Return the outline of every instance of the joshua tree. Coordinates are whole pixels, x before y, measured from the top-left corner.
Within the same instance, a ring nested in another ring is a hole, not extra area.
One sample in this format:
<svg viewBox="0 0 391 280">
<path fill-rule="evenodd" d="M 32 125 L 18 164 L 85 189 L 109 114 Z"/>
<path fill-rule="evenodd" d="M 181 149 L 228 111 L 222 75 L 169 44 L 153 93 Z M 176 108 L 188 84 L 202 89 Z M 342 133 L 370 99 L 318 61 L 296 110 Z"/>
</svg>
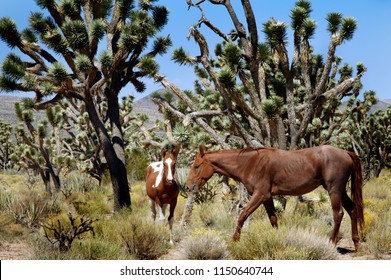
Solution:
<svg viewBox="0 0 391 280">
<path fill-rule="evenodd" d="M 61 1 L 51 0 L 36 0 L 37 5 L 50 15 L 39 12 L 32 12 L 29 21 L 30 26 L 21 32 L 11 18 L 0 18 L 0 37 L 10 48 L 19 50 L 22 55 L 10 53 L 3 62 L 0 80 L 0 89 L 4 91 L 22 91 L 35 93 L 34 109 L 47 109 L 63 99 L 76 99 L 83 103 L 89 119 L 97 135 L 110 173 L 114 196 L 114 210 L 131 205 L 126 167 L 123 132 L 120 119 L 118 95 L 129 82 L 140 92 L 145 89 L 145 84 L 139 79 L 145 76 L 145 69 L 149 68 L 153 57 L 165 53 L 171 42 L 170 38 L 157 36 L 168 20 L 168 10 L 164 7 L 155 4 L 156 0 L 141 0 L 136 4 L 131 0 L 65 0 Z M 106 105 L 106 114 L 101 116 L 99 108 L 103 101 Z M 151 44 L 151 49 L 146 49 Z M 150 44 L 151 39 L 155 40 Z"/>
<path fill-rule="evenodd" d="M 0 119 L 0 168 L 4 170 L 10 167 L 10 156 L 12 152 L 13 148 L 13 144 L 11 143 L 12 127 L 11 125 L 4 121 Z"/>
<path fill-rule="evenodd" d="M 11 158 L 16 164 L 23 168 L 31 169 L 39 173 L 45 185 L 46 190 L 48 193 L 52 193 L 50 185 L 50 177 L 54 184 L 56 191 L 59 191 L 61 187 L 59 173 L 60 166 L 53 165 L 53 150 L 50 144 L 48 144 L 48 124 L 47 120 L 41 120 L 35 127 L 34 122 L 34 118 L 33 101 L 30 99 L 25 99 L 21 102 L 15 104 L 15 109 L 17 116 L 21 122 L 16 131 L 16 136 L 18 144 L 15 148 Z"/>
<path fill-rule="evenodd" d="M 372 104 L 376 102 L 374 92 L 370 91 L 365 93 L 365 102 L 358 102 L 358 109 L 350 115 L 350 119 L 346 122 L 344 127 L 350 136 L 350 141 L 354 143 L 354 147 L 362 159 L 363 165 L 364 176 L 368 179 L 372 176 L 378 177 L 382 169 L 391 167 L 391 106 L 384 110 L 378 110 L 370 114 L 368 112 Z"/>
<path fill-rule="evenodd" d="M 201 12 L 200 20 L 190 28 L 189 36 L 198 44 L 200 52 L 195 57 L 182 48 L 175 49 L 173 59 L 180 64 L 192 66 L 198 76 L 196 87 L 197 95 L 182 91 L 156 71 L 150 71 L 152 76 L 168 90 L 174 93 L 181 101 L 181 107 L 175 107 L 162 97 L 155 100 L 187 125 L 197 125 L 206 131 L 215 143 L 224 148 L 231 146 L 227 141 L 234 139 L 235 146 L 240 141 L 242 146 L 258 147 L 262 145 L 278 147 L 282 149 L 295 149 L 328 142 L 333 132 L 347 117 L 346 112 L 353 109 L 355 103 L 351 104 L 343 111 L 337 111 L 346 95 L 357 97 L 361 88 L 360 80 L 366 69 L 363 64 L 357 64 L 355 73 L 349 65 L 342 63 L 342 59 L 336 55 L 337 47 L 352 38 L 357 27 L 356 19 L 337 13 L 327 14 L 329 36 L 329 45 L 325 56 L 314 53 L 311 44 L 316 28 L 316 22 L 309 17 L 312 9 L 309 1 L 298 1 L 290 13 L 291 21 L 290 26 L 293 30 L 293 52 L 290 59 L 287 48 L 288 38 L 288 24 L 272 18 L 263 23 L 262 31 L 266 38 L 266 42 L 260 42 L 261 38 L 250 0 L 241 1 L 246 23 L 241 22 L 230 1 L 209 1 L 207 3 L 226 10 L 230 16 L 233 30 L 227 35 L 207 17 L 202 8 L 206 1 L 188 2 L 189 8 L 195 8 Z M 213 54 L 207 38 L 203 35 L 202 27 L 209 29 L 222 39 L 222 43 L 217 45 Z"/>
</svg>

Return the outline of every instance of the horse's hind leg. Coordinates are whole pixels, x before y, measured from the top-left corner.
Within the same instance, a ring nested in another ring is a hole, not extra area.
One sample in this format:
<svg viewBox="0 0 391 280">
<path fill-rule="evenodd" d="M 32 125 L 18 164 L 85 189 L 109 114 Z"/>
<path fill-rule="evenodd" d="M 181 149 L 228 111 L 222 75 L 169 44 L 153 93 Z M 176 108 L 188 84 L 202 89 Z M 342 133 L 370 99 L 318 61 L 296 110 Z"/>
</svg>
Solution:
<svg viewBox="0 0 391 280">
<path fill-rule="evenodd" d="M 345 190 L 342 195 L 342 204 L 345 209 L 349 215 L 351 220 L 352 239 L 356 250 L 359 248 L 360 244 L 359 239 L 358 228 L 358 224 L 355 210 L 355 206 L 354 202 L 349 198 Z"/>
<path fill-rule="evenodd" d="M 273 227 L 278 228 L 277 217 L 275 213 L 275 208 L 272 196 L 270 199 L 264 202 L 264 206 L 267 212 L 270 222 L 272 226 Z"/>
<path fill-rule="evenodd" d="M 342 207 L 341 195 L 342 194 L 333 192 L 329 192 L 333 214 L 334 226 L 330 240 L 336 245 L 337 241 L 337 237 L 340 227 L 343 216 L 344 215 Z"/>
</svg>

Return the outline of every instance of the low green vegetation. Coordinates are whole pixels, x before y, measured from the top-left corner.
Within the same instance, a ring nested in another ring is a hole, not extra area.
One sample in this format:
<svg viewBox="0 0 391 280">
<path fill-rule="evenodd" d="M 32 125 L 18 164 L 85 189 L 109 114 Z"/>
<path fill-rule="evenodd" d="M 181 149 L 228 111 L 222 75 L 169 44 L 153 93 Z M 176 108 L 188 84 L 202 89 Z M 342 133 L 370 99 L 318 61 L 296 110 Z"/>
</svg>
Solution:
<svg viewBox="0 0 391 280">
<path fill-rule="evenodd" d="M 4 242 L 25 242 L 33 253 L 33 259 L 57 260 L 80 259 L 187 259 L 195 260 L 206 259 L 316 259 L 340 259 L 340 253 L 329 241 L 332 225 L 331 210 L 327 194 L 320 188 L 309 194 L 313 202 L 296 204 L 296 199 L 292 197 L 288 199 L 285 211 L 279 213 L 279 228 L 275 229 L 271 227 L 264 209 L 260 207 L 251 217 L 249 224 L 243 230 L 240 242 L 233 242 L 231 238 L 236 222 L 234 199 L 225 195 L 216 187 L 217 194 L 210 201 L 195 204 L 189 225 L 182 227 L 180 223 L 186 200 L 180 195 L 175 215 L 174 232 L 175 245 L 169 245 L 169 233 L 167 223 L 155 223 L 150 220 L 149 205 L 142 180 L 137 182 L 132 186 L 131 196 L 133 201 L 132 210 L 123 210 L 119 212 L 112 212 L 112 191 L 109 184 L 98 184 L 80 187 L 80 180 L 75 179 L 79 174 L 74 173 L 67 182 L 67 188 L 72 189 L 66 196 L 63 191 L 49 197 L 40 184 L 33 188 L 27 188 L 21 175 L 0 174 L 0 249 Z M 352 253 L 352 257 L 367 259 L 391 259 L 391 172 L 385 169 L 379 177 L 366 183 L 364 187 L 365 215 L 366 222 L 362 237 L 363 241 L 361 249 L 357 252 Z M 353 248 L 350 230 L 350 218 L 345 214 L 340 231 L 341 244 L 336 246 Z M 72 235 L 70 228 L 77 229 L 78 234 Z M 61 233 L 64 238 L 60 240 Z"/>
</svg>

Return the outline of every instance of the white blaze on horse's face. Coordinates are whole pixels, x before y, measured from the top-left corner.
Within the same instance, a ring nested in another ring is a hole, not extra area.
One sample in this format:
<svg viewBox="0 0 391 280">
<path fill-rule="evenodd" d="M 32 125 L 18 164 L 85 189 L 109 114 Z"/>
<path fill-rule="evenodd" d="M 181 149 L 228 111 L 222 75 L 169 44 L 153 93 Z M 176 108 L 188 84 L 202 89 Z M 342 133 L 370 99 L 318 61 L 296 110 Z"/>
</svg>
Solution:
<svg viewBox="0 0 391 280">
<path fill-rule="evenodd" d="M 172 166 L 172 162 L 173 162 L 171 158 L 167 158 L 165 161 L 166 164 L 168 169 L 167 174 L 167 181 L 172 181 L 173 179 Z"/>
</svg>

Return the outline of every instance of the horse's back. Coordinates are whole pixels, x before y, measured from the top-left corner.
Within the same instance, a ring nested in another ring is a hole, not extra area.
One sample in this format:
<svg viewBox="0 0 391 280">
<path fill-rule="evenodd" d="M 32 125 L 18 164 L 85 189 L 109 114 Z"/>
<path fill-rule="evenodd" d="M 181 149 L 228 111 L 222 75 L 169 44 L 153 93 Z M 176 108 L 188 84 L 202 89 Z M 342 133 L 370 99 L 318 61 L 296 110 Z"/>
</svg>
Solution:
<svg viewBox="0 0 391 280">
<path fill-rule="evenodd" d="M 322 185 L 326 182 L 346 181 L 351 171 L 352 165 L 352 161 L 347 151 L 330 146 L 325 145 L 316 147 L 292 151 L 276 150 L 270 150 L 268 157 L 269 170 L 267 170 L 272 184 L 272 194 L 295 195 L 300 195 L 311 191 L 320 185 Z"/>
</svg>

